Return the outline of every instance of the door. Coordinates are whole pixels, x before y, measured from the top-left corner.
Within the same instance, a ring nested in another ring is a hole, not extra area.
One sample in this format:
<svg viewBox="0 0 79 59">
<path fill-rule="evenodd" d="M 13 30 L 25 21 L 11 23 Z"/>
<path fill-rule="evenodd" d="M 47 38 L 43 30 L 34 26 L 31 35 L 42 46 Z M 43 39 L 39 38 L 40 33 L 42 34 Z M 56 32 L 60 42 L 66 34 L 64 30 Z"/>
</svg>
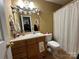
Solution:
<svg viewBox="0 0 79 59">
<path fill-rule="evenodd" d="M 2 15 L 4 14 L 3 11 L 3 7 L 2 0 L 0 0 L 0 59 L 5 59 L 6 57 L 5 58 L 6 54 L 6 43 L 4 39 L 4 35 L 2 29 L 3 24 L 2 23 L 2 19 L 3 19 Z"/>
<path fill-rule="evenodd" d="M 1 24 L 1 19 L 0 22 L 0 59 L 5 59 L 6 45 L 5 42 L 3 39 L 3 35 L 2 32 L 3 34 Z"/>
<path fill-rule="evenodd" d="M 12 59 L 11 55 L 11 51 L 9 47 L 7 50 L 6 45 L 7 47 L 6 43 L 8 42 L 8 35 L 6 34 L 8 34 L 6 21 L 5 10 L 5 0 L 0 0 L 0 59 Z M 8 57 L 9 54 L 10 57 Z M 8 54 L 7 55 L 7 53 L 8 53 Z"/>
</svg>

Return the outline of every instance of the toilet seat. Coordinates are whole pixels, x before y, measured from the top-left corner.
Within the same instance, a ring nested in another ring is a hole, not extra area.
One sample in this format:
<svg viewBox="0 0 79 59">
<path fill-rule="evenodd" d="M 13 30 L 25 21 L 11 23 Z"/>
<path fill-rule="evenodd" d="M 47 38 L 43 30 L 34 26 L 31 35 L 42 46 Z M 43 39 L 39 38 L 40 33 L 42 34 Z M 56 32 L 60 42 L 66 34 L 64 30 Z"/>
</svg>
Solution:
<svg viewBox="0 0 79 59">
<path fill-rule="evenodd" d="M 60 47 L 60 44 L 55 41 L 49 41 L 47 44 L 49 47 L 56 48 Z"/>
</svg>

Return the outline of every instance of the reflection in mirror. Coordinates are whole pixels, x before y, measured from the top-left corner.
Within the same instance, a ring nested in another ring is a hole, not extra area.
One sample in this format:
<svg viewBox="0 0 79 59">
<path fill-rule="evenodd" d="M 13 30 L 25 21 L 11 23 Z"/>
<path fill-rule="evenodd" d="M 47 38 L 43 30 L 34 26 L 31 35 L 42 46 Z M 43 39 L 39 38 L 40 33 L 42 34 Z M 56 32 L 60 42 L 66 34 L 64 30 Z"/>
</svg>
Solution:
<svg viewBox="0 0 79 59">
<path fill-rule="evenodd" d="M 32 27 L 31 18 L 30 16 L 25 16 L 21 15 L 22 28 L 23 31 L 26 32 L 31 32 L 32 31 Z"/>
<path fill-rule="evenodd" d="M 37 19 L 35 19 L 34 26 L 34 31 L 39 31 L 39 20 Z"/>
</svg>

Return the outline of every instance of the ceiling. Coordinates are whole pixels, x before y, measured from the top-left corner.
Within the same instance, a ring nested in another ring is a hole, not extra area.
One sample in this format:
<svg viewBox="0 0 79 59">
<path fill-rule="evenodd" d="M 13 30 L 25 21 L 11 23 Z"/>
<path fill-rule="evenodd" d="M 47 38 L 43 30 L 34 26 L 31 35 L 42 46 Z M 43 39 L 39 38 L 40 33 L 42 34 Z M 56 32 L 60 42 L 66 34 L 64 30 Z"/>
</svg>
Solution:
<svg viewBox="0 0 79 59">
<path fill-rule="evenodd" d="M 73 0 L 47 0 L 45 1 L 52 2 L 58 4 L 64 5 L 70 2 L 71 1 Z"/>
</svg>

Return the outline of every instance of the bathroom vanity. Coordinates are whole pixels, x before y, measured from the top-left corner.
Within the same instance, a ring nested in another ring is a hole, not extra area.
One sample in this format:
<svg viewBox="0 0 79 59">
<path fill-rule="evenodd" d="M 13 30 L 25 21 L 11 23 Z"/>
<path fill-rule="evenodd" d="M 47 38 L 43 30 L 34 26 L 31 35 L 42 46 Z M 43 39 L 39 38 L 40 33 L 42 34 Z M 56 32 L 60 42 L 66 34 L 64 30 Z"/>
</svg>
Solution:
<svg viewBox="0 0 79 59">
<path fill-rule="evenodd" d="M 45 58 L 45 57 L 47 53 L 47 49 L 45 39 L 45 35 L 35 34 L 31 34 L 27 35 L 21 36 L 13 40 L 10 41 L 13 43 L 13 46 L 11 47 L 13 59 L 41 59 Z"/>
</svg>

